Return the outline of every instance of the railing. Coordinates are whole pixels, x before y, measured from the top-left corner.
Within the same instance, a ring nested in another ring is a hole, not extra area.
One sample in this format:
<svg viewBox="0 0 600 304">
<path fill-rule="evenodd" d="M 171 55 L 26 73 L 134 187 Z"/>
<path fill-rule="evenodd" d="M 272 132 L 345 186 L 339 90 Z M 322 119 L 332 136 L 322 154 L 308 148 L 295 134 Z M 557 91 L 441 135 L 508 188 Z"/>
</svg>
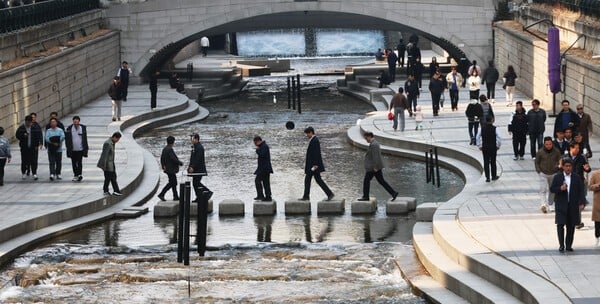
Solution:
<svg viewBox="0 0 600 304">
<path fill-rule="evenodd" d="M 37 25 L 87 11 L 100 8 L 100 0 L 51 0 L 38 3 L 3 9 L 0 9 L 0 34 L 6 33 Z"/>
<path fill-rule="evenodd" d="M 534 3 L 557 4 L 562 7 L 587 15 L 600 18 L 600 0 L 533 0 Z"/>
</svg>

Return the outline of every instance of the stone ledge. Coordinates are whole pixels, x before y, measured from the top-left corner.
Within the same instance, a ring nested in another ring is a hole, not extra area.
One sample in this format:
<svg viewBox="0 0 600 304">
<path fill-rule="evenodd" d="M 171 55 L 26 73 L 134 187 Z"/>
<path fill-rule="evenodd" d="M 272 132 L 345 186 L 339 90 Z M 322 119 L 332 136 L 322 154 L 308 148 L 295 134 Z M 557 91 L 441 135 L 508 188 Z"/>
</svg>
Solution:
<svg viewBox="0 0 600 304">
<path fill-rule="evenodd" d="M 276 214 L 277 208 L 277 204 L 275 200 L 271 200 L 273 201 L 254 201 L 253 206 L 253 213 L 255 216 L 260 215 L 272 215 Z"/>
<path fill-rule="evenodd" d="M 420 204 L 416 209 L 416 219 L 417 221 L 426 222 L 432 222 L 434 214 L 438 207 L 439 207 L 440 203 L 427 202 Z"/>
<path fill-rule="evenodd" d="M 221 216 L 225 216 L 244 215 L 245 213 L 245 207 L 244 202 L 238 199 L 226 199 L 219 203 L 219 215 Z"/>
<path fill-rule="evenodd" d="M 360 201 L 356 200 L 351 203 L 351 214 L 374 214 L 377 209 L 377 202 L 376 198 L 372 197 L 371 196 L 369 201 Z"/>
<path fill-rule="evenodd" d="M 336 200 L 327 201 L 325 200 L 318 202 L 317 207 L 317 213 L 318 215 L 325 214 L 343 214 L 345 211 L 345 199 L 334 199 Z"/>
<path fill-rule="evenodd" d="M 409 205 L 407 201 L 401 200 L 395 199 L 397 200 L 393 201 L 392 202 L 390 198 L 386 203 L 386 214 L 390 215 L 401 214 L 407 214 L 409 211 Z"/>
<path fill-rule="evenodd" d="M 296 215 L 300 214 L 305 215 L 311 214 L 311 205 L 310 201 L 290 200 L 289 201 L 285 201 L 285 214 L 288 215 Z"/>
</svg>

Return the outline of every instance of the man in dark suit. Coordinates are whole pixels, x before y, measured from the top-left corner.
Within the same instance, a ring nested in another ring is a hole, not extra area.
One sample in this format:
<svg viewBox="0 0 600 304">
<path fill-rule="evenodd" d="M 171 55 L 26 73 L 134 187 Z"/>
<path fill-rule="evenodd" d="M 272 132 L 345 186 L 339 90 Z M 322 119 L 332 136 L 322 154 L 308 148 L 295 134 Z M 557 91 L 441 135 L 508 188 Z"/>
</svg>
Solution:
<svg viewBox="0 0 600 304">
<path fill-rule="evenodd" d="M 364 135 L 365 140 L 370 144 L 365 157 L 365 169 L 366 171 L 363 182 L 363 196 L 357 200 L 360 201 L 369 201 L 370 182 L 374 176 L 377 180 L 392 197 L 391 201 L 394 201 L 399 194 L 385 181 L 381 170 L 384 168 L 380 150 L 380 144 L 376 141 L 372 132 L 366 132 Z"/>
<path fill-rule="evenodd" d="M 270 151 L 269 147 L 263 139 L 259 136 L 255 136 L 253 140 L 256 147 L 256 152 L 258 156 L 258 165 L 256 171 L 254 172 L 255 176 L 256 174 L 255 183 L 257 194 L 255 200 L 268 201 L 272 201 L 272 195 L 270 185 L 270 176 L 273 172 L 270 157 Z M 263 187 L 264 189 L 264 196 L 263 193 Z"/>
<path fill-rule="evenodd" d="M 574 236 L 575 225 L 579 223 L 580 218 L 579 213 L 585 206 L 585 201 L 584 188 L 582 180 L 577 174 L 573 173 L 573 161 L 569 158 L 562 159 L 562 166 L 563 172 L 560 172 L 555 175 L 551 184 L 550 191 L 555 194 L 555 222 L 557 226 L 557 233 L 559 244 L 559 251 L 564 252 L 566 246 L 566 251 L 573 251 L 572 247 Z M 566 225 L 566 239 L 564 230 Z"/>
<path fill-rule="evenodd" d="M 334 194 L 325 183 L 322 179 L 320 175 L 321 172 L 325 171 L 321 155 L 320 143 L 312 127 L 307 127 L 304 132 L 309 141 L 306 158 L 305 167 L 304 194 L 300 200 L 308 201 L 310 194 L 311 180 L 314 175 L 315 180 L 325 193 L 328 201 L 334 198 Z"/>
<path fill-rule="evenodd" d="M 179 198 L 177 191 L 177 180 L 176 175 L 179 170 L 179 166 L 181 166 L 184 164 L 178 158 L 173 149 L 175 138 L 172 136 L 167 136 L 167 145 L 163 148 L 160 159 L 162 170 L 167 174 L 168 178 L 168 182 L 163 188 L 157 197 L 163 201 L 167 200 L 163 197 L 169 189 L 172 189 L 173 195 L 173 200 L 178 202 Z"/>
<path fill-rule="evenodd" d="M 73 181 L 78 182 L 82 181 L 82 157 L 88 157 L 88 151 L 89 149 L 87 137 L 87 127 L 80 123 L 80 116 L 74 116 L 72 120 L 73 124 L 67 127 L 65 134 L 65 140 L 67 152 L 67 157 L 71 158 L 73 172 L 74 174 Z"/>
<path fill-rule="evenodd" d="M 205 160 L 204 149 L 202 145 L 199 140 L 199 134 L 196 133 L 192 135 L 191 142 L 193 146 L 188 169 L 188 174 L 192 175 L 192 183 L 196 196 L 195 202 L 199 202 L 199 199 L 203 191 L 209 191 L 208 200 L 212 196 L 213 192 L 209 190 L 206 186 L 201 183 L 202 176 L 207 175 L 207 172 L 205 164 Z"/>
</svg>

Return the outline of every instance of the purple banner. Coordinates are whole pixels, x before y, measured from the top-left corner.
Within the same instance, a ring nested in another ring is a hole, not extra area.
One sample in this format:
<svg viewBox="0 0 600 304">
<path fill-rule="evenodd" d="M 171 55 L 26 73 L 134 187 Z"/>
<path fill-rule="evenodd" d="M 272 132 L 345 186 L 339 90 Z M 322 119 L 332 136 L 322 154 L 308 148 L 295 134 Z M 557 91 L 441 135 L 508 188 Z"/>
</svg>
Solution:
<svg viewBox="0 0 600 304">
<path fill-rule="evenodd" d="M 561 77 L 560 72 L 561 64 L 560 41 L 558 28 L 554 27 L 550 27 L 548 31 L 548 69 L 549 85 L 551 93 L 557 93 L 561 91 Z"/>
</svg>

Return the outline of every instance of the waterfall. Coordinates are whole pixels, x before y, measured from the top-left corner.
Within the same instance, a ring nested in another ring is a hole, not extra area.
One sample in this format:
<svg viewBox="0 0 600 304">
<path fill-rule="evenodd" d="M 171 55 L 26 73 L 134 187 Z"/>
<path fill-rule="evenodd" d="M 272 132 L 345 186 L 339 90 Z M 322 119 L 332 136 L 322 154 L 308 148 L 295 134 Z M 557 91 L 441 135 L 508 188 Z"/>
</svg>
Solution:
<svg viewBox="0 0 600 304">
<path fill-rule="evenodd" d="M 317 54 L 321 56 L 344 55 L 372 54 L 379 48 L 385 47 L 383 31 L 371 30 L 339 29 L 318 29 L 316 32 L 317 50 Z"/>
</svg>

